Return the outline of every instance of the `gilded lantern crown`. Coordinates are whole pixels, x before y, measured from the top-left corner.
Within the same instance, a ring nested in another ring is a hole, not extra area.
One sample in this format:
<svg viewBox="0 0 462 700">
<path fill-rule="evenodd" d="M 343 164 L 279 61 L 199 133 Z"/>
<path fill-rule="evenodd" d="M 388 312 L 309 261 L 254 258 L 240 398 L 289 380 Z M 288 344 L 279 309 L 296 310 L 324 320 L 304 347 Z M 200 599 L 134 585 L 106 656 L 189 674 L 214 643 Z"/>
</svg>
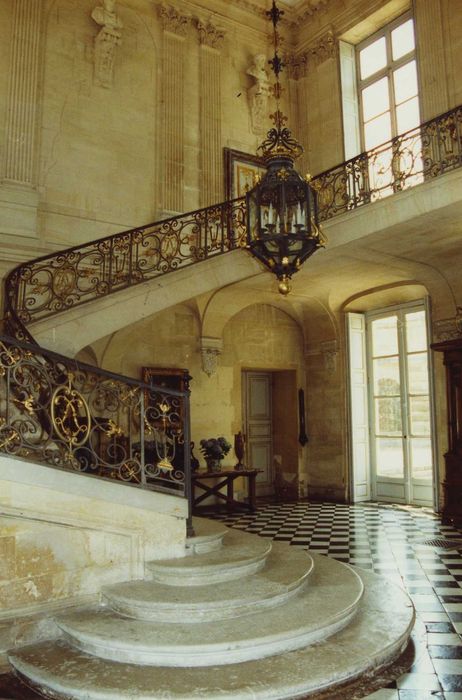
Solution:
<svg viewBox="0 0 462 700">
<path fill-rule="evenodd" d="M 270 115 L 270 119 L 274 122 L 274 127 L 267 132 L 267 137 L 260 145 L 257 149 L 257 153 L 261 155 L 265 163 L 270 163 L 273 158 L 286 158 L 290 159 L 292 163 L 302 154 L 304 149 L 292 135 L 290 129 L 285 124 L 287 121 L 287 117 L 283 115 L 281 111 L 277 108 L 276 112 Z"/>
</svg>

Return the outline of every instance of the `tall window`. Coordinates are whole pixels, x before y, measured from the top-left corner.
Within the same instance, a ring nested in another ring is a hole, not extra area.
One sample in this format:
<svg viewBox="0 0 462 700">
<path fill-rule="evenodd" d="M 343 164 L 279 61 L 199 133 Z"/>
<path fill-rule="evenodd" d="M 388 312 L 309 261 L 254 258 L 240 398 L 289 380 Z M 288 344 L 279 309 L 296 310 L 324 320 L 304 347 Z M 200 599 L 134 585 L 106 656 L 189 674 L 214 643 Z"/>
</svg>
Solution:
<svg viewBox="0 0 462 700">
<path fill-rule="evenodd" d="M 349 313 L 347 317 L 349 354 L 351 427 L 351 455 L 353 482 L 352 497 L 356 500 L 368 500 L 389 501 L 431 506 L 433 502 L 433 462 L 432 419 L 428 346 L 427 320 L 424 302 L 414 302 L 378 311 L 371 311 L 366 314 Z"/>
<path fill-rule="evenodd" d="M 358 83 L 362 124 L 363 149 L 369 150 L 419 125 L 420 120 L 417 73 L 415 50 L 414 23 L 411 16 L 404 15 L 357 46 L 357 65 Z"/>
</svg>

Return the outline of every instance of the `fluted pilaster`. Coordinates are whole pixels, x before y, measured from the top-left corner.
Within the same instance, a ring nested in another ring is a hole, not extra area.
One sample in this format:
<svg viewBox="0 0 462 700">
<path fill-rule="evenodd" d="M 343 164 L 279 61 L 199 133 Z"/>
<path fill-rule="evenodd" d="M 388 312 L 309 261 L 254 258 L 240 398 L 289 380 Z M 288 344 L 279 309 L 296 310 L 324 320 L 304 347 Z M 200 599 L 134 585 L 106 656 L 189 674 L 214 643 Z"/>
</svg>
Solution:
<svg viewBox="0 0 462 700">
<path fill-rule="evenodd" d="M 442 18 L 441 0 L 414 0 L 415 18 L 421 91 L 420 99 L 422 112 L 421 117 L 423 122 L 449 110 L 447 77 L 445 59 L 445 50 L 444 45 L 445 41 Z"/>
<path fill-rule="evenodd" d="M 221 128 L 221 77 L 220 62 L 221 58 L 219 50 L 225 33 L 208 22 L 208 24 L 198 21 L 197 26 L 200 44 L 200 83 L 201 89 L 200 112 L 201 164 L 201 175 L 200 202 L 201 206 L 207 206 L 223 200 L 223 174 Z"/>
<path fill-rule="evenodd" d="M 184 197 L 184 85 L 185 38 L 190 21 L 189 16 L 181 14 L 174 6 L 162 5 L 159 9 L 159 15 L 162 22 L 164 31 L 163 44 L 163 68 L 162 72 L 163 118 L 161 125 L 163 144 L 163 163 L 164 167 L 163 180 L 163 208 L 165 212 L 182 212 Z"/>
<path fill-rule="evenodd" d="M 36 184 L 37 175 L 36 162 L 37 134 L 37 121 L 39 106 L 39 65 L 43 0 L 15 0 L 13 12 L 12 50 L 9 85 L 4 172 L 4 179 L 9 182 L 32 186 Z"/>
</svg>

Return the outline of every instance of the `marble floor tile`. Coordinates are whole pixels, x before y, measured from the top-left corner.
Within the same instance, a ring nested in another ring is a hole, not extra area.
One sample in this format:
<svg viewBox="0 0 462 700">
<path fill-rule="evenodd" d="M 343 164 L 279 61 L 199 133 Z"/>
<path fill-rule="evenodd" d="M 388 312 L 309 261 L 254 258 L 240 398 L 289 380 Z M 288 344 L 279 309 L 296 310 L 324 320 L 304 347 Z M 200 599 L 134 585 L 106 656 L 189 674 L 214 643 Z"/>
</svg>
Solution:
<svg viewBox="0 0 462 700">
<path fill-rule="evenodd" d="M 230 514 L 214 516 L 228 525 L 290 543 L 295 546 L 313 550 L 372 571 L 393 581 L 407 590 L 415 603 L 417 618 L 416 631 L 413 635 L 416 647 L 414 660 L 408 670 L 388 686 L 363 697 L 369 700 L 462 700 L 462 551 L 420 545 L 417 540 L 446 538 L 451 540 L 462 539 L 461 532 L 448 525 L 442 526 L 437 516 L 428 509 L 400 505 L 368 503 L 353 505 L 300 502 L 292 504 L 261 504 L 257 513 L 248 515 Z"/>
</svg>

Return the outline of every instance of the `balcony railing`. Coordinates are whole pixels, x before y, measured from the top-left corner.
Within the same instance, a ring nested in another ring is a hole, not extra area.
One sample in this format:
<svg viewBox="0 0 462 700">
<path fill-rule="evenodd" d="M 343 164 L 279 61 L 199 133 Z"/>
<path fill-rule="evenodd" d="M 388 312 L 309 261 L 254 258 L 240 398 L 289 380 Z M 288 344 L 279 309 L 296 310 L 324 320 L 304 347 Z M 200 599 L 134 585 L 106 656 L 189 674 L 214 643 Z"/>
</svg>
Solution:
<svg viewBox="0 0 462 700">
<path fill-rule="evenodd" d="M 134 486 L 189 497 L 190 479 L 189 392 L 153 386 L 106 372 L 54 353 L 0 335 L 0 452 L 58 468 L 123 482 Z"/>
<path fill-rule="evenodd" d="M 25 325 L 105 296 L 232 250 L 242 245 L 245 239 L 246 217 L 245 198 L 240 198 L 110 236 L 33 260 L 14 269 L 7 278 L 5 289 L 5 331 L 14 337 L 34 342 Z M 357 156 L 315 177 L 312 182 L 318 192 L 320 216 L 324 221 L 456 169 L 462 165 L 462 105 L 380 146 Z"/>
<path fill-rule="evenodd" d="M 462 106 L 459 106 L 369 151 L 363 153 L 313 178 L 313 184 L 318 193 L 321 220 L 325 220 L 383 198 L 451 171 L 462 166 Z"/>
<path fill-rule="evenodd" d="M 19 339 L 34 342 L 25 325 L 94 300 L 235 249 L 245 242 L 245 200 L 241 198 L 140 227 L 71 248 L 27 262 L 14 269 L 5 280 L 5 329 L 8 334 Z"/>
</svg>

